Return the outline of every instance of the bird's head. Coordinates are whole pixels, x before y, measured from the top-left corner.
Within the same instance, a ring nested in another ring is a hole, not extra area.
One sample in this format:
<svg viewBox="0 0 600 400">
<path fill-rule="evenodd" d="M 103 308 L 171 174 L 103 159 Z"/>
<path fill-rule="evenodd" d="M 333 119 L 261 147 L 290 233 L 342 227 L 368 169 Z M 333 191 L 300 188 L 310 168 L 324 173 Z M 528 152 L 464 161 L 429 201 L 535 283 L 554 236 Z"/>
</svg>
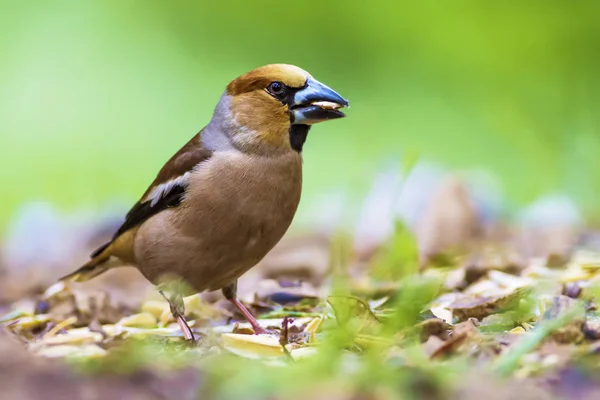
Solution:
<svg viewBox="0 0 600 400">
<path fill-rule="evenodd" d="M 348 101 L 330 88 L 316 80 L 307 72 L 295 66 L 284 64 L 271 64 L 253 70 L 237 78 L 229 84 L 216 109 L 211 124 L 217 124 L 233 146 L 243 151 L 266 154 L 277 153 L 292 150 L 300 152 L 310 126 L 316 123 L 345 116 L 339 109 L 349 105 Z"/>
</svg>

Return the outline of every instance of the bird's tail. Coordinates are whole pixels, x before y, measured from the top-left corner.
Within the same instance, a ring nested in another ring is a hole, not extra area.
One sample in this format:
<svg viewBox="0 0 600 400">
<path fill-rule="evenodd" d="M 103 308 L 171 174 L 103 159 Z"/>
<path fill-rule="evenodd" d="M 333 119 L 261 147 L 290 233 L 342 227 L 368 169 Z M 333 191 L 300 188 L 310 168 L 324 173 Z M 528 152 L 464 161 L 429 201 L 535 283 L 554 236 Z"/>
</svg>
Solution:
<svg viewBox="0 0 600 400">
<path fill-rule="evenodd" d="M 87 281 L 109 270 L 108 262 L 110 258 L 110 252 L 108 251 L 108 246 L 104 246 L 92 255 L 92 259 L 75 271 L 59 279 L 61 281 L 82 282 Z"/>
</svg>

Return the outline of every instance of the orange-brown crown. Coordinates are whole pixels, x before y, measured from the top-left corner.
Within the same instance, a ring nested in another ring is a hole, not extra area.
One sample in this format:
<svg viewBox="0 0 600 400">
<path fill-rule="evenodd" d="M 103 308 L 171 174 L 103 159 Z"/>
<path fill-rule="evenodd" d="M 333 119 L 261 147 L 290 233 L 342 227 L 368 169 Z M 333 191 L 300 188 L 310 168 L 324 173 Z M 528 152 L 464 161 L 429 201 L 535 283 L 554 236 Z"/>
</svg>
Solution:
<svg viewBox="0 0 600 400">
<path fill-rule="evenodd" d="M 309 73 L 296 66 L 287 64 L 272 64 L 263 66 L 244 74 L 231 82 L 227 87 L 227 93 L 233 96 L 253 91 L 257 89 L 264 89 L 272 82 L 279 81 L 292 88 L 298 88 L 303 86 L 308 78 L 312 77 Z"/>
</svg>

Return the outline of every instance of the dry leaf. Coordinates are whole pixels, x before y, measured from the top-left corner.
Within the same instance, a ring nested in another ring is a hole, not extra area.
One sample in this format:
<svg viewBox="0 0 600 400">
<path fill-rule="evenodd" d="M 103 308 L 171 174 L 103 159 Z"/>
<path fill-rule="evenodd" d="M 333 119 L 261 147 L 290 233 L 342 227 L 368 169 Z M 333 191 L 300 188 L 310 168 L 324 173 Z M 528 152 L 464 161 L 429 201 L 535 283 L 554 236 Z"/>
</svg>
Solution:
<svg viewBox="0 0 600 400">
<path fill-rule="evenodd" d="M 108 353 L 103 349 L 94 344 L 74 345 L 61 345 L 42 347 L 34 353 L 47 358 L 79 357 L 93 358 L 102 357 Z"/>
<path fill-rule="evenodd" d="M 224 348 L 232 353 L 242 357 L 254 359 L 265 358 L 281 357 L 285 355 L 278 338 L 270 335 L 255 335 L 231 334 L 223 334 L 221 337 L 222 344 Z"/>
<path fill-rule="evenodd" d="M 417 328 L 420 334 L 421 342 L 425 342 L 431 335 L 436 336 L 444 340 L 448 339 L 448 335 L 447 331 L 452 327 L 443 320 L 439 318 L 430 318 L 417 324 Z"/>
<path fill-rule="evenodd" d="M 147 312 L 136 314 L 123 318 L 116 324 L 124 327 L 147 328 L 153 328 L 157 326 L 157 321 L 154 315 Z"/>
<path fill-rule="evenodd" d="M 351 324 L 356 333 L 369 333 L 377 330 L 382 326 L 379 320 L 372 312 L 368 303 L 360 298 L 352 296 L 328 296 L 327 301 L 331 306 L 334 311 L 337 321 L 340 326 L 347 326 Z"/>
<path fill-rule="evenodd" d="M 463 321 L 469 318 L 474 318 L 481 319 L 493 313 L 508 309 L 517 305 L 524 292 L 522 290 L 518 290 L 501 297 L 465 298 L 449 305 L 448 307 L 459 321 Z"/>
</svg>

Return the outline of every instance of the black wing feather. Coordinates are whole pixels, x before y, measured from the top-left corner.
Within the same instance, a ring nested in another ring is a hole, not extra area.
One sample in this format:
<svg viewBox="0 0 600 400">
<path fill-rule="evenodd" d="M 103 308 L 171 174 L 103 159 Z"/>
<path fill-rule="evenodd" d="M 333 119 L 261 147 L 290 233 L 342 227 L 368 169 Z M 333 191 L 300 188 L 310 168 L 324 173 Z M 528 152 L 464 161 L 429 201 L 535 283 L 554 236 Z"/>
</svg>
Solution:
<svg viewBox="0 0 600 400">
<path fill-rule="evenodd" d="M 96 257 L 106 250 L 115 239 L 127 231 L 141 224 L 151 217 L 168 208 L 175 207 L 179 205 L 184 197 L 186 184 L 183 181 L 181 184 L 177 184 L 170 187 L 168 192 L 163 192 L 158 199 L 150 199 L 143 201 L 138 201 L 128 213 L 124 222 L 113 236 L 112 241 L 97 249 L 91 256 L 92 258 Z M 161 170 L 142 198 L 144 200 L 153 189 L 164 183 L 183 175 L 187 172 L 191 171 L 198 163 L 208 160 L 212 155 L 212 151 L 203 148 L 200 141 L 200 133 L 195 136 L 175 154 Z"/>
<path fill-rule="evenodd" d="M 142 203 L 138 201 L 127 214 L 124 222 L 119 228 L 113 236 L 111 242 L 106 243 L 91 254 L 92 259 L 93 258 L 99 255 L 119 236 L 130 229 L 141 224 L 151 217 L 165 209 L 178 206 L 182 201 L 185 191 L 185 185 L 174 185 L 169 192 L 165 193 L 160 199 L 153 204 L 151 200 Z"/>
<path fill-rule="evenodd" d="M 138 202 L 133 207 L 128 213 L 125 221 L 117 231 L 113 237 L 113 240 L 128 230 L 142 223 L 152 216 L 168 208 L 178 206 L 182 201 L 185 190 L 185 185 L 175 185 L 157 201 L 153 205 L 151 200 L 142 203 Z"/>
</svg>

